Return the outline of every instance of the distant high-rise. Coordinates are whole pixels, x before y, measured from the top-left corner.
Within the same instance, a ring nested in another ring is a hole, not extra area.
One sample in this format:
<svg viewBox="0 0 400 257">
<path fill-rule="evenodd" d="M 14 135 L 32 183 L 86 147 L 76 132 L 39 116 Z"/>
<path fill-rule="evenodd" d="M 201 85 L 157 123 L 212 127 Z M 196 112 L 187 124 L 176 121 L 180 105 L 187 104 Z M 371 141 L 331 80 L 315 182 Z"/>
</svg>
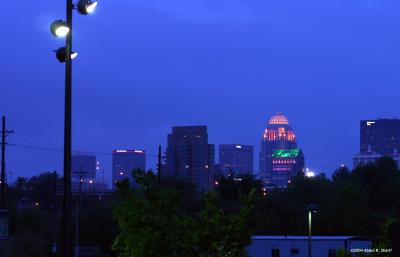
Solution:
<svg viewBox="0 0 400 257">
<path fill-rule="evenodd" d="M 215 154 L 214 145 L 208 143 L 207 126 L 179 126 L 172 128 L 172 133 L 168 135 L 168 144 L 166 154 L 167 176 L 178 177 L 195 184 L 198 190 L 209 190 L 213 184 L 214 178 L 214 156 Z"/>
<path fill-rule="evenodd" d="M 353 157 L 353 167 L 364 165 L 375 162 L 384 156 L 391 156 L 399 165 L 400 161 L 400 119 L 393 119 L 383 118 L 385 119 L 367 120 L 360 120 L 360 153 Z"/>
<path fill-rule="evenodd" d="M 141 150 L 113 150 L 112 155 L 112 178 L 113 180 L 112 187 L 115 188 L 116 183 L 128 177 L 133 182 L 132 172 L 136 169 L 140 169 L 145 171 L 146 167 L 146 156 L 145 151 Z"/>
<path fill-rule="evenodd" d="M 81 179 L 81 178 L 94 180 L 96 177 L 96 156 L 84 154 L 85 153 L 77 153 L 71 156 L 71 164 L 72 178 L 73 180 L 77 180 Z"/>
<path fill-rule="evenodd" d="M 378 119 L 376 120 L 362 120 L 360 123 L 360 153 L 375 152 L 380 154 L 387 155 L 397 154 L 398 151 L 400 151 L 400 119 Z"/>
<path fill-rule="evenodd" d="M 290 125 L 288 118 L 280 113 L 278 113 L 271 117 L 268 123 L 268 125 L 263 134 L 261 143 L 260 160 L 260 176 L 265 184 L 272 184 L 279 187 L 285 187 L 290 179 L 299 171 L 301 171 L 304 167 L 304 156 L 301 150 L 298 148 L 295 134 Z M 288 150 L 286 151 L 277 151 L 279 150 Z"/>
<path fill-rule="evenodd" d="M 253 174 L 253 158 L 254 160 L 253 146 L 246 145 L 232 144 L 223 144 L 219 146 L 219 160 L 220 170 L 222 174 L 227 175 L 231 173 L 235 175 Z"/>
<path fill-rule="evenodd" d="M 272 155 L 272 170 L 270 178 L 271 183 L 272 183 L 278 187 L 286 187 L 290 180 L 297 175 L 297 173 L 303 170 L 304 166 L 304 156 L 302 150 L 298 149 L 286 149 L 284 150 L 275 150 Z"/>
</svg>

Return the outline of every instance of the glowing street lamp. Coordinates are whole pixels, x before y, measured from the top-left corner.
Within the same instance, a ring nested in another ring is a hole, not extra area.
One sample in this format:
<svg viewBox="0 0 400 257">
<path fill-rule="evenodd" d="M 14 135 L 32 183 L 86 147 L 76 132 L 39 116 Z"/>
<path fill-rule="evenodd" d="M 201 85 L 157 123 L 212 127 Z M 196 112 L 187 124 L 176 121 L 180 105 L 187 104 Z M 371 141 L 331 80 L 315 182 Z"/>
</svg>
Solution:
<svg viewBox="0 0 400 257">
<path fill-rule="evenodd" d="M 305 172 L 305 176 L 309 178 L 315 177 L 315 172 L 312 171 L 307 168 Z"/>
<path fill-rule="evenodd" d="M 70 29 L 68 25 L 65 21 L 61 20 L 56 20 L 51 24 L 50 29 L 51 33 L 56 37 L 62 38 L 67 36 L 70 31 Z"/>
<path fill-rule="evenodd" d="M 78 3 L 77 8 L 79 13 L 85 15 L 93 13 L 96 8 L 98 4 L 98 2 L 97 1 L 85 0 L 80 0 Z"/>
<path fill-rule="evenodd" d="M 306 171 L 306 176 L 310 178 L 315 177 L 315 173 L 312 171 L 308 171 L 307 173 Z"/>
<path fill-rule="evenodd" d="M 60 48 L 56 50 L 55 49 L 56 55 L 57 60 L 61 63 L 65 63 L 66 59 L 66 48 L 64 47 L 62 47 Z M 77 52 L 71 52 L 71 60 L 76 58 L 78 54 Z"/>
</svg>

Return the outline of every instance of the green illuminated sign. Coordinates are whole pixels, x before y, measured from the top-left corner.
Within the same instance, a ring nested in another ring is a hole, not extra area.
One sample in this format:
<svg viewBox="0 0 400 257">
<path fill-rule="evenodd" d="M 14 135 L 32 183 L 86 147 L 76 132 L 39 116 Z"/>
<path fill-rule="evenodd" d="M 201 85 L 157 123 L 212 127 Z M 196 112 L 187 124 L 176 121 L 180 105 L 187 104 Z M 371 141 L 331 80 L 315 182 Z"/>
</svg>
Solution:
<svg viewBox="0 0 400 257">
<path fill-rule="evenodd" d="M 286 150 L 286 149 L 284 150 L 277 150 L 273 153 L 272 157 L 281 158 L 294 158 L 298 156 L 300 151 L 299 149 L 292 149 Z"/>
</svg>

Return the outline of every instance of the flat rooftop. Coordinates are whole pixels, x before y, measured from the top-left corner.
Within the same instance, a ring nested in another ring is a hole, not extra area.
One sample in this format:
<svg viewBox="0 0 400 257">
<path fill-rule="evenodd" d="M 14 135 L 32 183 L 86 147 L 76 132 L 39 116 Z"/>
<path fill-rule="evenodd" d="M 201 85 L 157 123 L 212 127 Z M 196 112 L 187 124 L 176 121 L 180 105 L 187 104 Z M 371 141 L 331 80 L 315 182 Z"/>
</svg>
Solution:
<svg viewBox="0 0 400 257">
<path fill-rule="evenodd" d="M 308 240 L 308 236 L 270 236 L 266 235 L 268 236 L 252 236 L 252 240 Z M 369 239 L 364 237 L 356 236 L 312 236 L 312 240 L 353 240 L 372 241 Z"/>
</svg>

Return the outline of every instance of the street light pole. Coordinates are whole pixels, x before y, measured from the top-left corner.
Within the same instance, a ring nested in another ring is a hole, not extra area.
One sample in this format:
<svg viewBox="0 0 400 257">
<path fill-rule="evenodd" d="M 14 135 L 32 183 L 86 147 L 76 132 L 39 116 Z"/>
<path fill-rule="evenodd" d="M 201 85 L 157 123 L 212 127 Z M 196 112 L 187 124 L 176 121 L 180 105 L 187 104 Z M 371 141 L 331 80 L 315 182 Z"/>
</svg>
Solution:
<svg viewBox="0 0 400 257">
<path fill-rule="evenodd" d="M 310 209 L 308 212 L 308 257 L 311 257 L 312 255 L 311 251 L 312 251 L 311 247 L 311 243 L 312 227 L 312 213 Z"/>
<path fill-rule="evenodd" d="M 63 206 L 62 243 L 62 257 L 73 257 L 72 232 L 72 217 L 71 175 L 71 141 L 72 135 L 71 131 L 72 109 L 72 63 L 71 59 L 72 45 L 72 17 L 73 5 L 72 0 L 66 0 L 66 22 L 70 30 L 66 37 L 65 73 L 65 106 L 64 129 L 64 183 L 63 202 Z"/>
<path fill-rule="evenodd" d="M 71 134 L 72 108 L 72 59 L 78 54 L 72 52 L 72 41 L 73 9 L 77 9 L 80 14 L 85 15 L 93 12 L 97 5 L 97 1 L 87 0 L 79 0 L 77 4 L 73 4 L 73 0 L 66 0 L 66 21 L 61 20 L 57 20 L 52 23 L 50 27 L 51 33 L 56 37 L 66 37 L 66 46 L 62 47 L 55 51 L 57 59 L 61 63 L 65 62 L 65 98 L 64 129 L 64 145 L 63 182 L 63 204 L 62 227 L 62 257 L 73 257 L 72 230 L 72 206 L 71 183 L 71 157 L 72 153 L 71 144 L 72 132 Z"/>
<path fill-rule="evenodd" d="M 315 204 L 309 204 L 307 208 L 308 214 L 308 257 L 312 257 L 312 213 L 316 213 L 318 210 L 318 206 Z"/>
</svg>

